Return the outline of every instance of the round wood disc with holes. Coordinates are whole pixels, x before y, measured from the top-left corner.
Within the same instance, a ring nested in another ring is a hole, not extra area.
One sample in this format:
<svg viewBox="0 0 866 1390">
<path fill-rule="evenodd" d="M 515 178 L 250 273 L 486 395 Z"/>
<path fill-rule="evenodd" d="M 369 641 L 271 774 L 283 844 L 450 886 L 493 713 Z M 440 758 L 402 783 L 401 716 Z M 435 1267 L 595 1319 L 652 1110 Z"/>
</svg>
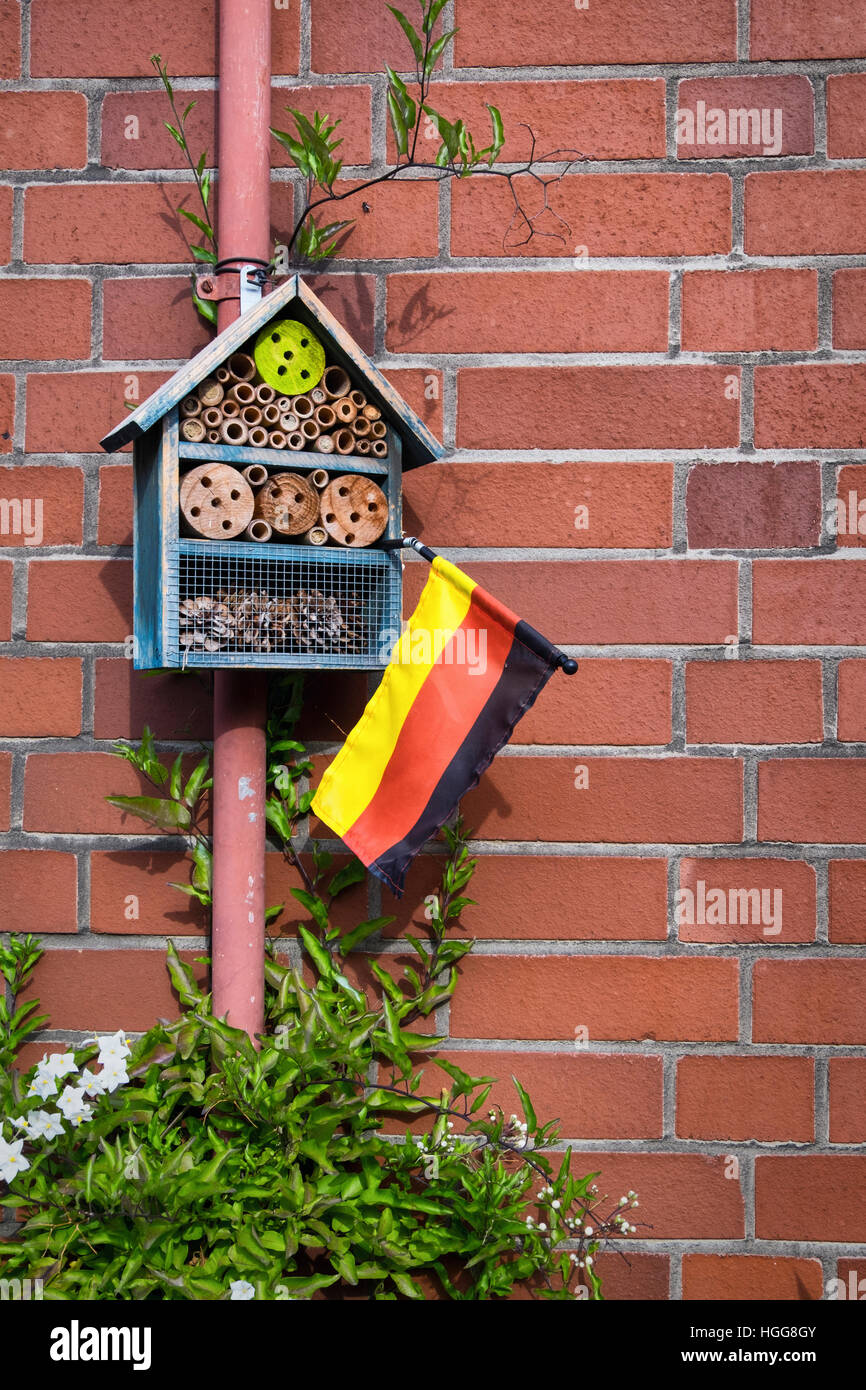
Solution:
<svg viewBox="0 0 866 1390">
<path fill-rule="evenodd" d="M 371 479 L 358 473 L 336 476 L 320 494 L 320 521 L 332 539 L 345 546 L 360 547 L 370 545 L 382 535 L 388 522 L 388 504 L 382 489 Z"/>
<path fill-rule="evenodd" d="M 303 323 L 292 319 L 278 319 L 265 326 L 257 336 L 254 349 L 255 364 L 263 380 L 283 395 L 293 395 L 308 391 L 320 381 L 325 367 L 325 352 L 320 342 Z"/>
<path fill-rule="evenodd" d="M 253 491 L 241 473 L 230 465 L 218 463 L 205 463 L 191 470 L 182 476 L 180 484 L 180 509 L 186 524 L 194 534 L 209 540 L 234 538 L 243 532 L 253 518 L 254 504 Z"/>
<path fill-rule="evenodd" d="M 319 495 L 307 478 L 290 472 L 284 472 L 272 475 L 255 496 L 255 515 L 269 523 L 275 532 L 285 535 L 301 535 L 315 524 L 318 513 Z"/>
</svg>

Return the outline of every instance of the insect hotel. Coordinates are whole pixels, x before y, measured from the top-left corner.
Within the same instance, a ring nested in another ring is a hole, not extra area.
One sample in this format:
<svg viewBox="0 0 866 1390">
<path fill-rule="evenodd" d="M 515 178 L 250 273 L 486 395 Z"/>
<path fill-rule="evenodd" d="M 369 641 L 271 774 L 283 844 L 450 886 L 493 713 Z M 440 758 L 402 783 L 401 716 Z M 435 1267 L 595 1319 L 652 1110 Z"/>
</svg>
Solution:
<svg viewBox="0 0 866 1390">
<path fill-rule="evenodd" d="M 256 303 L 100 442 L 108 452 L 133 443 L 134 485 L 134 663 L 137 669 L 184 667 L 377 668 L 386 666 L 401 625 L 402 567 L 399 551 L 386 545 L 401 538 L 401 472 L 443 456 L 444 449 L 322 303 L 296 276 Z"/>
</svg>

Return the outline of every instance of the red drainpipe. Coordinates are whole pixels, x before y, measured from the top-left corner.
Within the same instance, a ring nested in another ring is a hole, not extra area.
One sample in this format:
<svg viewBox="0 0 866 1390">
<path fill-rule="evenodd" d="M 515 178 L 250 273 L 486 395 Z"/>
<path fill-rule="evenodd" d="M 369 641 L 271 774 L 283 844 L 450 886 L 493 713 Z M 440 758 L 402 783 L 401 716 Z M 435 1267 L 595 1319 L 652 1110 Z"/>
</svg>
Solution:
<svg viewBox="0 0 866 1390">
<path fill-rule="evenodd" d="M 265 768 L 266 676 L 263 672 L 219 670 L 215 672 L 214 714 L 213 885 L 212 980 L 215 1013 L 251 1034 L 264 1030 L 264 963 Z M 271 0 L 220 0 L 218 123 L 219 163 L 218 198 L 219 254 L 223 260 L 233 257 L 270 260 L 269 163 Z M 218 329 L 223 331 L 239 314 L 239 300 L 229 299 L 218 303 Z"/>
</svg>

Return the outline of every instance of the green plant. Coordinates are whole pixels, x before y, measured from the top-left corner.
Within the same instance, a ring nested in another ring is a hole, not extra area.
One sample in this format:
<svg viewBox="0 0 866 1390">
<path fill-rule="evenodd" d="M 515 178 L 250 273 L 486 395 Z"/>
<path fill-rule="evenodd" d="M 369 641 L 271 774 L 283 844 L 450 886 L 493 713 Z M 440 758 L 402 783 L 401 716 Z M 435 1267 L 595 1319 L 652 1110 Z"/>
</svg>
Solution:
<svg viewBox="0 0 866 1390">
<path fill-rule="evenodd" d="M 335 871 L 331 855 L 315 844 L 309 869 L 297 851 L 298 823 L 309 807 L 309 763 L 291 731 L 299 707 L 300 685 L 291 680 L 288 701 L 269 719 L 269 822 L 305 883 L 291 891 L 310 917 L 297 925 L 299 954 L 270 942 L 266 960 L 266 1026 L 258 1045 L 216 1016 L 189 965 L 170 947 L 168 967 L 183 1010 L 177 1022 L 160 1022 L 137 1042 L 111 1092 L 100 1089 L 101 1073 L 83 1075 L 93 1102 L 71 1127 L 45 1134 L 44 1094 L 33 1091 L 34 1075 L 53 1074 L 51 1058 L 22 1080 L 9 1067 L 1 1093 L 0 1167 L 10 1125 L 29 1166 L 14 1176 L 4 1206 L 23 1209 L 26 1219 L 14 1239 L 0 1247 L 3 1274 L 43 1279 L 47 1299 L 307 1298 L 352 1287 L 377 1300 L 438 1296 L 470 1301 L 507 1297 L 521 1285 L 543 1298 L 601 1297 L 593 1260 L 610 1239 L 633 1230 L 625 1218 L 633 1193 L 608 1212 L 591 1176 L 572 1177 L 570 1151 L 554 1154 L 555 1126 L 538 1122 L 529 1097 L 515 1079 L 523 1119 L 489 1105 L 493 1077 L 474 1077 L 442 1059 L 436 1063 L 448 1082 L 432 1094 L 422 1087 L 427 1056 L 443 1039 L 410 1027 L 454 995 L 458 962 L 473 943 L 453 938 L 475 867 L 461 820 L 448 828 L 440 889 L 430 902 L 429 939 L 406 942 L 419 960 L 396 973 L 370 952 L 371 938 L 394 919 L 375 918 L 342 935 L 331 923 L 330 904 L 364 874 L 356 863 Z M 179 827 L 197 853 L 201 805 L 209 784 L 204 758 L 189 779 L 160 763 L 149 733 L 138 750 L 122 750 L 167 796 L 113 799 L 152 824 Z M 0 950 L 0 965 L 14 995 L 32 973 L 37 947 L 27 938 Z M 29 1031 L 45 1022 L 16 1007 L 14 997 L 0 1017 L 0 1049 L 10 1058 Z M 64 1057 L 66 1073 L 99 1057 L 113 1059 L 126 1043 L 115 1037 Z M 207 899 L 203 847 L 193 865 L 195 896 Z M 405 1132 L 410 1122 L 426 1122 L 427 1133 Z"/>
</svg>

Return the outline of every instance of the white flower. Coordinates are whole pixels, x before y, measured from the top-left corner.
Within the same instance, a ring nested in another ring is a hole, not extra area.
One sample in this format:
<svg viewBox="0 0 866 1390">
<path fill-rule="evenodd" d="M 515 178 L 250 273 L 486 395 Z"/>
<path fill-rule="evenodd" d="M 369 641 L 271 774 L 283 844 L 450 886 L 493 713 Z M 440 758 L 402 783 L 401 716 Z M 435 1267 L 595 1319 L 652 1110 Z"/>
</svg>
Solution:
<svg viewBox="0 0 866 1390">
<path fill-rule="evenodd" d="M 76 1115 L 80 1115 L 84 1112 L 90 1113 L 92 1108 L 85 1104 L 83 1090 L 67 1084 L 57 1101 L 58 1107 L 68 1120 L 73 1120 Z"/>
<path fill-rule="evenodd" d="M 96 1038 L 99 1048 L 98 1062 L 104 1065 L 107 1061 L 120 1060 L 131 1055 L 131 1051 L 126 1036 L 120 1029 L 116 1034 L 109 1036 Z"/>
<path fill-rule="evenodd" d="M 108 1093 L 115 1091 L 118 1087 L 127 1083 L 129 1078 L 124 1059 L 116 1059 L 106 1063 L 98 1078 L 102 1090 Z"/>
<path fill-rule="evenodd" d="M 627 1194 L 630 1199 L 637 1198 L 637 1193 L 633 1190 L 629 1190 L 628 1194 Z"/>
<path fill-rule="evenodd" d="M 628 1204 L 628 1199 L 626 1196 L 622 1196 L 619 1200 L 619 1206 L 624 1206 Z"/>
<path fill-rule="evenodd" d="M 80 1076 L 78 1083 L 78 1087 L 82 1093 L 92 1097 L 96 1097 L 104 1091 L 105 1087 L 103 1078 L 105 1073 L 97 1074 L 93 1073 L 89 1069 L 85 1069 Z"/>
<path fill-rule="evenodd" d="M 585 1228 L 585 1232 L 586 1236 L 592 1236 L 594 1227 L 587 1225 Z"/>
<path fill-rule="evenodd" d="M 559 1199 L 554 1199 L 551 1204 L 552 1208 L 555 1210 L 559 1210 L 561 1206 Z"/>
<path fill-rule="evenodd" d="M 636 1209 L 639 1205 L 639 1201 L 636 1199 L 632 1201 L 631 1206 Z"/>
<path fill-rule="evenodd" d="M 75 1058 L 72 1052 L 60 1053 L 45 1054 L 37 1067 L 37 1073 L 52 1076 L 58 1079 L 62 1079 L 70 1073 L 76 1070 Z"/>
<path fill-rule="evenodd" d="M 546 1224 L 542 1222 L 543 1223 L 539 1223 L 538 1228 L 539 1231 L 546 1232 L 547 1228 Z"/>
<path fill-rule="evenodd" d="M 51 1073 L 38 1071 L 32 1080 L 27 1093 L 29 1097 L 36 1096 L 45 1099 L 57 1094 L 57 1080 Z"/>
<path fill-rule="evenodd" d="M 30 1167 L 29 1161 L 22 1154 L 24 1139 L 13 1141 L 10 1145 L 0 1138 L 0 1177 L 9 1182 Z"/>
<path fill-rule="evenodd" d="M 35 1113 L 30 1119 L 34 1119 L 36 1115 L 41 1116 L 40 1127 L 37 1132 L 42 1137 L 50 1139 L 51 1138 L 60 1137 L 64 1132 L 63 1122 L 57 1114 L 40 1111 Z"/>
<path fill-rule="evenodd" d="M 593 1262 L 592 1256 L 587 1255 L 585 1261 L 587 1267 L 591 1266 Z"/>
<path fill-rule="evenodd" d="M 230 1283 L 230 1301 L 246 1301 L 255 1299 L 255 1287 L 247 1281 L 241 1280 L 237 1280 Z"/>
<path fill-rule="evenodd" d="M 33 1112 L 29 1115 L 14 1118 L 10 1121 L 14 1127 L 19 1130 L 24 1131 L 25 1134 L 29 1135 L 31 1131 L 31 1127 L 35 1116 L 45 1112 Z"/>
<path fill-rule="evenodd" d="M 82 1104 L 80 1109 L 68 1116 L 68 1118 L 73 1127 L 77 1127 L 84 1121 L 90 1118 L 93 1112 L 93 1106 L 86 1104 Z"/>
</svg>

